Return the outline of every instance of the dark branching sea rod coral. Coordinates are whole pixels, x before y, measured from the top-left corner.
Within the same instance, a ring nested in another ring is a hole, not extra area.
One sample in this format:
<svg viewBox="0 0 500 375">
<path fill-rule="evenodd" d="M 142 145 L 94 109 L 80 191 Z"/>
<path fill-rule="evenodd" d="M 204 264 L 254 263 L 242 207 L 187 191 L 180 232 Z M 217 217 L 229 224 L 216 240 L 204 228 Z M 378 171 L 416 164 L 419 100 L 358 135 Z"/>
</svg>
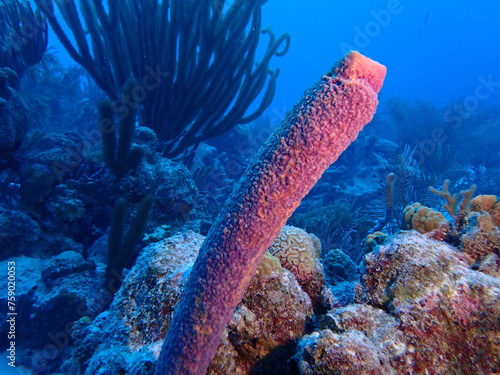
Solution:
<svg viewBox="0 0 500 375">
<path fill-rule="evenodd" d="M 385 79 L 386 67 L 355 52 L 351 52 L 309 89 L 305 92 L 302 98 L 286 116 L 280 126 L 258 153 L 237 185 L 209 232 L 201 248 L 180 301 L 173 316 L 156 368 L 156 375 L 203 375 L 214 355 L 223 332 L 251 280 L 262 257 L 301 200 L 314 185 L 323 173 L 356 138 L 358 134 L 373 117 L 378 103 L 377 95 Z"/>
<path fill-rule="evenodd" d="M 285 55 L 291 36 L 285 34 L 277 38 L 270 29 L 261 30 L 261 8 L 266 0 L 123 0 L 119 1 L 69 0 L 35 0 L 38 7 L 45 12 L 53 30 L 74 60 L 86 69 L 95 81 L 113 101 L 120 97 L 121 88 L 129 78 L 135 78 L 139 83 L 130 94 L 135 98 L 127 105 L 116 106 L 117 116 L 129 116 L 131 107 L 141 105 L 140 125 L 152 128 L 163 145 L 165 157 L 174 157 L 200 142 L 223 134 L 238 124 L 251 122 L 266 110 L 274 96 L 278 70 L 272 71 L 268 67 L 272 57 Z M 256 54 L 261 32 L 269 35 L 270 40 L 261 58 L 258 62 Z M 54 2 L 72 34 L 72 39 L 65 33 L 63 25 L 55 14 Z M 247 114 L 247 110 L 263 91 L 262 100 L 255 111 Z"/>
</svg>

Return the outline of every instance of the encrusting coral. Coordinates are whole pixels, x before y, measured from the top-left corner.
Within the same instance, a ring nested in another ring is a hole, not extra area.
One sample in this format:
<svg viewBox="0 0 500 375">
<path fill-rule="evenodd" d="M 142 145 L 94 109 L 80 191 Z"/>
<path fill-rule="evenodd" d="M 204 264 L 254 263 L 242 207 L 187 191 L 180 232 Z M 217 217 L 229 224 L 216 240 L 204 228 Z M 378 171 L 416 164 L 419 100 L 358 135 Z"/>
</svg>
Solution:
<svg viewBox="0 0 500 375">
<path fill-rule="evenodd" d="M 249 284 L 265 252 L 307 192 L 311 189 L 327 167 L 334 162 L 373 117 L 378 103 L 377 94 L 381 88 L 387 68 L 355 52 L 350 52 L 305 93 L 303 97 L 286 116 L 281 125 L 251 163 L 208 233 L 169 328 L 156 369 L 156 374 L 204 374 L 214 355 L 223 332 Z"/>
<path fill-rule="evenodd" d="M 461 249 L 474 262 L 474 268 L 491 275 L 496 276 L 500 276 L 500 231 L 493 221 L 489 213 L 485 211 L 482 213 L 471 216 L 469 220 L 474 223 L 461 237 Z"/>
<path fill-rule="evenodd" d="M 470 189 L 460 192 L 463 197 L 457 211 L 458 199 L 458 194 L 451 195 L 449 191 L 449 180 L 445 180 L 442 192 L 430 187 L 430 190 L 444 198 L 448 202 L 442 206 L 454 220 L 450 223 L 441 213 L 417 203 L 405 208 L 403 221 L 404 229 L 414 229 L 432 239 L 447 242 L 459 248 L 474 264 L 474 268 L 490 275 L 498 276 L 500 270 L 500 230 L 498 226 L 500 222 L 500 205 L 495 195 L 479 195 L 472 198 L 475 188 L 473 184 Z"/>
</svg>

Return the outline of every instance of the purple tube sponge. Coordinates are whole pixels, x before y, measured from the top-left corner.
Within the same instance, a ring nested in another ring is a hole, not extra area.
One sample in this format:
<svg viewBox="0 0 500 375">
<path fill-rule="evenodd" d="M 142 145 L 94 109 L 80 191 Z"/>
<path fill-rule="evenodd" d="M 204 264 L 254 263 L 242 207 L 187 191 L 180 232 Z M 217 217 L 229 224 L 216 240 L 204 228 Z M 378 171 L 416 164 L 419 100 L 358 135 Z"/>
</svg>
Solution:
<svg viewBox="0 0 500 375">
<path fill-rule="evenodd" d="M 377 95 L 385 79 L 386 67 L 355 52 L 350 52 L 304 94 L 302 98 L 286 116 L 277 130 L 260 150 L 229 198 L 224 210 L 218 216 L 203 244 L 171 323 L 157 365 L 156 374 L 195 375 L 204 375 L 217 349 L 221 335 L 253 276 L 262 257 L 290 216 L 323 173 L 356 138 L 358 134 L 373 117 L 378 103 Z"/>
</svg>

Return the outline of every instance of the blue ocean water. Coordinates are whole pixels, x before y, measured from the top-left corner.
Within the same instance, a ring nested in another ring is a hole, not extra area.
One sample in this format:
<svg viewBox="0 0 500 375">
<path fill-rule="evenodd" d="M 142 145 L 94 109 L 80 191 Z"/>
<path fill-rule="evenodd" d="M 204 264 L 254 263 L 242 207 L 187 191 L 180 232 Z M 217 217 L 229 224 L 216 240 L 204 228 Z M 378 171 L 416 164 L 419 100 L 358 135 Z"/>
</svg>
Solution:
<svg viewBox="0 0 500 375">
<path fill-rule="evenodd" d="M 500 35 L 497 31 L 500 20 L 500 5 L 494 0 L 486 0 L 477 5 L 464 1 L 448 2 L 400 0 L 335 1 L 301 0 L 290 2 L 270 0 L 263 7 L 263 27 L 271 26 L 277 35 L 287 32 L 291 34 L 291 46 L 284 58 L 275 58 L 270 68 L 280 68 L 280 76 L 274 101 L 268 113 L 278 114 L 290 109 L 307 87 L 349 50 L 356 50 L 387 66 L 388 72 L 381 98 L 401 97 L 411 100 L 427 101 L 441 107 L 475 94 L 479 87 L 486 86 L 486 92 L 480 105 L 495 105 L 500 99 L 500 71 L 497 62 L 500 58 Z M 74 63 L 53 33 L 50 33 L 50 42 L 63 63 L 70 65 Z M 260 47 L 265 47 L 268 38 L 263 34 Z"/>
<path fill-rule="evenodd" d="M 500 95 L 500 69 L 498 63 L 500 56 L 500 34 L 497 29 L 500 22 L 500 6 L 497 1 L 489 0 L 473 3 L 468 1 L 396 0 L 338 1 L 298 0 L 291 2 L 269 1 L 264 6 L 264 25 L 271 25 L 276 33 L 290 32 L 292 36 L 292 45 L 286 57 L 276 60 L 273 65 L 281 68 L 280 84 L 273 105 L 278 108 L 289 107 L 316 76 L 324 71 L 348 49 L 355 49 L 387 66 L 388 72 L 381 98 L 400 96 L 412 100 L 424 100 L 441 106 L 474 94 L 484 79 L 494 82 L 491 92 L 485 103 L 498 103 Z"/>
</svg>

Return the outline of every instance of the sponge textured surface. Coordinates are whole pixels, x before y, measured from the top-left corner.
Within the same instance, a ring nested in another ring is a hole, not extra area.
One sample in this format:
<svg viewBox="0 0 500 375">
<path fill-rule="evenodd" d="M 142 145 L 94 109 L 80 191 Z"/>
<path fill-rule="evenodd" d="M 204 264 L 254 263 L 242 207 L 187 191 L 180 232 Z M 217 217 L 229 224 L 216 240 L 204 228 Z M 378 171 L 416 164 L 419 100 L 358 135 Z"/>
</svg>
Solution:
<svg viewBox="0 0 500 375">
<path fill-rule="evenodd" d="M 224 329 L 230 320 L 234 309 L 240 301 L 264 254 L 301 200 L 314 185 L 324 172 L 356 138 L 358 134 L 373 117 L 378 103 L 377 94 L 381 87 L 386 73 L 385 67 L 355 52 L 351 52 L 334 66 L 331 73 L 325 75 L 308 90 L 304 94 L 302 98 L 286 116 L 277 130 L 260 150 L 235 188 L 224 208 L 215 221 L 200 251 L 166 337 L 156 369 L 156 374 L 177 374 L 204 375 L 215 352 Z"/>
</svg>

